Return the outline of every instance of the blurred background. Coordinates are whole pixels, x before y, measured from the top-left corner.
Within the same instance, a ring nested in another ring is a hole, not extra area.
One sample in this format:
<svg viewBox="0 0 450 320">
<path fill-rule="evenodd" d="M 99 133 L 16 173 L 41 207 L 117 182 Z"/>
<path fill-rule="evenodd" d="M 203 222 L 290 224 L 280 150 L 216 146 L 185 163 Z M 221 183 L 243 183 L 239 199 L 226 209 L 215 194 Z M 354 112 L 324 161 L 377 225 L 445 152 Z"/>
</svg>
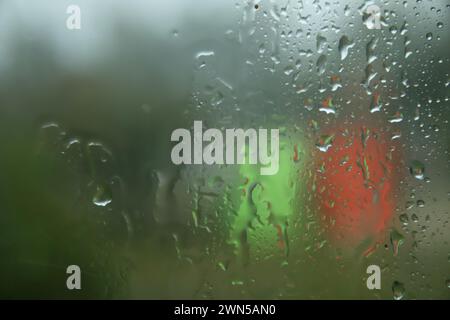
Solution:
<svg viewBox="0 0 450 320">
<path fill-rule="evenodd" d="M 450 3 L 445 0 L 357 1 L 301 0 L 257 1 L 157 0 L 49 1 L 1 0 L 0 11 L 0 298 L 135 299 L 450 299 L 450 228 L 449 223 L 450 175 L 449 137 Z M 280 172 L 274 176 L 259 176 L 259 169 L 248 165 L 172 165 L 170 134 L 176 128 L 192 128 L 193 120 L 202 120 L 206 128 L 280 128 Z M 82 291 L 66 289 L 66 267 L 74 264 L 80 266 Z M 367 266 L 375 264 L 381 267 L 381 290 L 367 290 Z M 81 30 L 67 29 L 67 6 L 74 4 L 81 9 Z M 371 4 L 380 7 L 381 29 L 371 29 L 366 10 Z"/>
</svg>

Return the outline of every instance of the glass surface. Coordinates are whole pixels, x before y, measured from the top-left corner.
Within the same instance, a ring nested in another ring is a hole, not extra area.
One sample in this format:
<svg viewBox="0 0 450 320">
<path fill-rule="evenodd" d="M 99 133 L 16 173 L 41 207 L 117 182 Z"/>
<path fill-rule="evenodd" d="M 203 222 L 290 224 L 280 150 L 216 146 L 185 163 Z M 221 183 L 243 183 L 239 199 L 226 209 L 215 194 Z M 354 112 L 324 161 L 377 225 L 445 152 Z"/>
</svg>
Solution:
<svg viewBox="0 0 450 320">
<path fill-rule="evenodd" d="M 389 1 L 272 0 L 252 1 L 205 0 L 53 1 L 1 0 L 0 6 L 0 298 L 277 299 L 450 299 L 450 180 L 449 131 L 450 3 L 446 1 L 411 0 Z M 279 161 L 276 175 L 261 175 L 262 164 L 175 164 L 171 156 L 175 143 L 170 136 L 178 128 L 194 131 L 194 121 L 202 121 L 203 129 L 215 128 L 223 132 L 230 128 L 279 130 Z M 68 290 L 73 264 L 81 270 L 81 290 Z M 370 288 L 372 271 L 371 265 L 380 271 L 379 288 Z"/>
</svg>

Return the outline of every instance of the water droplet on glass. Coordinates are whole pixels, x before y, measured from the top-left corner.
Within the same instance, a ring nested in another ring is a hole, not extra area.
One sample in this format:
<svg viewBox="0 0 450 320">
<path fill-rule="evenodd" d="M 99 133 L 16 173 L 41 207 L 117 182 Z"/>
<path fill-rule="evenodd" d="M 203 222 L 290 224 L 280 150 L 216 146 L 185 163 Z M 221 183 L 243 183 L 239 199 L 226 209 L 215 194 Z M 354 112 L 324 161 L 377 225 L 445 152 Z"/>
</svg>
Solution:
<svg viewBox="0 0 450 320">
<path fill-rule="evenodd" d="M 295 69 L 291 66 L 287 66 L 286 68 L 285 66 L 284 72 L 287 76 L 291 75 L 294 70 Z"/>
<path fill-rule="evenodd" d="M 380 98 L 380 94 L 378 93 L 374 93 L 372 96 L 371 102 L 370 105 L 370 113 L 374 113 L 380 111 L 382 106 L 381 100 Z"/>
<path fill-rule="evenodd" d="M 318 74 L 320 75 L 324 73 L 327 61 L 327 59 L 325 55 L 321 55 L 318 59 L 316 63 L 316 66 Z"/>
<path fill-rule="evenodd" d="M 399 251 L 400 246 L 403 244 L 404 240 L 404 239 L 403 235 L 398 232 L 397 230 L 393 229 L 390 234 L 390 240 L 393 250 L 394 257 L 395 256 L 397 256 Z"/>
<path fill-rule="evenodd" d="M 348 37 L 344 35 L 340 38 L 338 47 L 340 54 L 341 61 L 342 60 L 344 60 L 348 55 L 349 49 L 353 47 L 354 45 L 354 43 L 350 41 Z"/>
<path fill-rule="evenodd" d="M 398 29 L 397 28 L 396 26 L 393 26 L 389 28 L 390 33 L 393 35 L 397 34 Z"/>
<path fill-rule="evenodd" d="M 319 110 L 320 112 L 324 112 L 327 114 L 336 114 L 336 109 L 334 105 L 331 97 L 329 97 L 323 100 L 321 106 L 320 105 Z"/>
<path fill-rule="evenodd" d="M 393 123 L 399 123 L 399 122 L 403 121 L 403 114 L 399 112 L 396 112 L 393 116 L 389 118 L 388 122 Z"/>
<path fill-rule="evenodd" d="M 420 180 L 424 180 L 425 165 L 421 162 L 417 160 L 413 160 L 409 168 L 411 175 L 413 175 L 416 179 Z"/>
<path fill-rule="evenodd" d="M 318 53 L 322 53 L 326 49 L 327 39 L 324 37 L 320 35 L 317 35 L 316 42 L 316 48 Z"/>
<path fill-rule="evenodd" d="M 316 145 L 316 146 L 320 151 L 325 152 L 332 146 L 332 143 L 334 139 L 334 135 L 323 135 L 317 140 Z"/>
<path fill-rule="evenodd" d="M 409 219 L 407 214 L 401 214 L 399 217 L 400 222 L 404 225 L 408 225 Z"/>
<path fill-rule="evenodd" d="M 106 163 L 112 159 L 112 153 L 103 143 L 95 141 L 92 141 L 87 143 L 88 150 L 94 159 L 102 163 Z"/>
<path fill-rule="evenodd" d="M 200 69 L 205 68 L 209 60 L 214 57 L 215 54 L 214 51 L 201 51 L 195 55 L 195 57 L 197 61 L 197 68 Z"/>
<path fill-rule="evenodd" d="M 104 207 L 108 205 L 112 202 L 112 192 L 109 186 L 110 185 L 97 185 L 92 201 L 96 206 L 99 206 Z"/>
<path fill-rule="evenodd" d="M 404 298 L 405 292 L 405 288 L 403 283 L 396 281 L 394 281 L 392 286 L 393 296 L 395 300 L 400 300 Z"/>
</svg>

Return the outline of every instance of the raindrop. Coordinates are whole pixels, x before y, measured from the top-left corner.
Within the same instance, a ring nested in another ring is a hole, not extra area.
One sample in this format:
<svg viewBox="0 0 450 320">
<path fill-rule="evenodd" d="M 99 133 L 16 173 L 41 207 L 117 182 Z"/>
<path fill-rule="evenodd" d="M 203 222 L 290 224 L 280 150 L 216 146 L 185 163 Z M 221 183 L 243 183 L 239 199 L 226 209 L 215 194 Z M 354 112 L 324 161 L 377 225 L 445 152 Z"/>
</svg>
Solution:
<svg viewBox="0 0 450 320">
<path fill-rule="evenodd" d="M 404 236 L 397 231 L 398 230 L 392 229 L 390 235 L 390 240 L 393 250 L 394 257 L 395 256 L 397 256 L 399 251 L 400 246 L 403 244 L 404 240 Z"/>
<path fill-rule="evenodd" d="M 404 298 L 405 292 L 405 288 L 403 283 L 396 281 L 394 281 L 392 286 L 393 296 L 395 300 L 400 300 Z"/>
<path fill-rule="evenodd" d="M 224 99 L 224 96 L 221 91 L 217 91 L 212 97 L 210 102 L 212 106 L 218 106 L 222 103 Z"/>
<path fill-rule="evenodd" d="M 334 135 L 323 135 L 317 140 L 316 145 L 316 146 L 320 151 L 325 152 L 332 146 L 332 143 L 334 139 Z"/>
<path fill-rule="evenodd" d="M 80 139 L 76 138 L 70 138 L 65 145 L 65 149 L 68 150 L 76 146 L 80 147 L 81 143 Z"/>
<path fill-rule="evenodd" d="M 366 51 L 367 63 L 370 64 L 377 59 L 377 57 L 374 52 L 376 47 L 378 43 L 378 38 L 374 38 L 370 41 L 369 41 L 366 47 Z"/>
<path fill-rule="evenodd" d="M 409 168 L 410 173 L 417 179 L 419 180 L 423 180 L 424 179 L 425 165 L 421 162 L 417 160 L 413 160 Z"/>
<path fill-rule="evenodd" d="M 107 185 L 97 185 L 97 187 L 93 197 L 92 202 L 97 206 L 105 207 L 105 206 L 109 205 L 112 201 L 112 192 L 109 186 Z"/>
<path fill-rule="evenodd" d="M 91 155 L 97 160 L 102 163 L 105 163 L 112 159 L 112 152 L 107 148 L 103 145 L 103 143 L 95 141 L 92 141 L 87 143 L 88 150 Z"/>
<path fill-rule="evenodd" d="M 317 35 L 316 40 L 316 48 L 318 53 L 322 53 L 326 49 L 327 39 L 324 37 L 320 35 Z"/>
<path fill-rule="evenodd" d="M 370 107 L 370 113 L 374 113 L 380 111 L 382 106 L 381 100 L 380 98 L 380 94 L 378 93 L 374 93 L 371 100 Z"/>
<path fill-rule="evenodd" d="M 287 74 L 287 76 L 291 75 L 294 70 L 294 68 L 293 67 L 289 65 L 290 66 L 285 67 L 284 72 L 286 76 Z"/>
<path fill-rule="evenodd" d="M 409 57 L 413 52 L 407 48 L 405 48 L 404 57 L 405 59 Z"/>
<path fill-rule="evenodd" d="M 407 215 L 408 214 L 401 214 L 399 217 L 400 222 L 404 225 L 408 225 L 409 219 Z"/>
<path fill-rule="evenodd" d="M 333 92 L 339 89 L 340 88 L 342 88 L 341 80 L 339 76 L 335 75 L 332 75 L 330 79 L 331 89 Z"/>
<path fill-rule="evenodd" d="M 414 202 L 412 201 L 407 201 L 405 205 L 405 208 L 408 210 L 414 207 Z"/>
<path fill-rule="evenodd" d="M 354 45 L 354 43 L 350 41 L 348 37 L 344 35 L 340 38 L 338 47 L 340 54 L 341 60 L 344 60 L 348 55 L 349 49 L 353 47 Z"/>
<path fill-rule="evenodd" d="M 405 35 L 408 31 L 408 25 L 406 21 L 405 21 L 400 30 L 400 35 Z"/>
<path fill-rule="evenodd" d="M 327 59 L 325 55 L 321 55 L 318 59 L 316 63 L 317 71 L 319 75 L 323 74 L 324 73 L 327 61 Z"/>
<path fill-rule="evenodd" d="M 350 14 L 350 8 L 347 4 L 344 9 L 344 12 L 345 16 L 349 16 Z"/>
<path fill-rule="evenodd" d="M 258 49 L 259 53 L 261 56 L 264 55 L 264 54 L 266 50 L 265 44 L 263 43 L 261 44 L 260 44 Z"/>
<path fill-rule="evenodd" d="M 377 76 L 377 72 L 374 69 L 372 64 L 368 64 L 366 68 L 365 69 L 365 79 L 363 80 L 363 84 L 366 88 L 367 87 L 369 86 L 371 81 Z"/>
<path fill-rule="evenodd" d="M 393 35 L 397 34 L 398 30 L 396 26 L 393 26 L 389 28 L 390 33 Z"/>
<path fill-rule="evenodd" d="M 402 121 L 403 119 L 403 114 L 399 112 L 396 112 L 395 115 L 392 116 L 388 121 L 391 123 L 398 123 Z"/>
<path fill-rule="evenodd" d="M 320 112 L 324 112 L 327 114 L 336 114 L 336 110 L 334 105 L 333 104 L 332 99 L 330 96 L 323 101 L 321 106 L 319 109 Z"/>
<path fill-rule="evenodd" d="M 61 143 L 64 138 L 66 134 L 66 133 L 60 126 L 60 125 L 54 122 L 49 122 L 44 124 L 43 124 L 40 129 L 42 130 L 42 142 L 44 145 L 57 147 L 61 145 Z"/>
<path fill-rule="evenodd" d="M 309 98 L 308 98 L 304 100 L 304 107 L 309 111 L 313 110 L 314 107 L 313 100 Z"/>
<path fill-rule="evenodd" d="M 214 57 L 215 54 L 214 51 L 201 51 L 195 55 L 196 61 L 197 59 L 197 68 L 200 69 L 205 68 L 207 64 L 207 61 L 213 57 Z"/>
</svg>

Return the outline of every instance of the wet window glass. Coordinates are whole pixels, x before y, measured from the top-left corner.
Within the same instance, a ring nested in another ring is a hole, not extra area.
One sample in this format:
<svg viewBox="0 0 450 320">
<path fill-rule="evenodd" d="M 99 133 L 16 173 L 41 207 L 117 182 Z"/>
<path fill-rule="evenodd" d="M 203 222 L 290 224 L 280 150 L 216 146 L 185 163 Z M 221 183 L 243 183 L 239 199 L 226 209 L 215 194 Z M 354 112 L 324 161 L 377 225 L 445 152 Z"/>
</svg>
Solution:
<svg viewBox="0 0 450 320">
<path fill-rule="evenodd" d="M 0 5 L 0 298 L 279 299 L 450 299 L 450 169 L 449 136 L 450 4 L 445 0 L 353 1 L 321 0 L 254 0 L 218 1 L 195 0 L 1 1 Z"/>
</svg>

